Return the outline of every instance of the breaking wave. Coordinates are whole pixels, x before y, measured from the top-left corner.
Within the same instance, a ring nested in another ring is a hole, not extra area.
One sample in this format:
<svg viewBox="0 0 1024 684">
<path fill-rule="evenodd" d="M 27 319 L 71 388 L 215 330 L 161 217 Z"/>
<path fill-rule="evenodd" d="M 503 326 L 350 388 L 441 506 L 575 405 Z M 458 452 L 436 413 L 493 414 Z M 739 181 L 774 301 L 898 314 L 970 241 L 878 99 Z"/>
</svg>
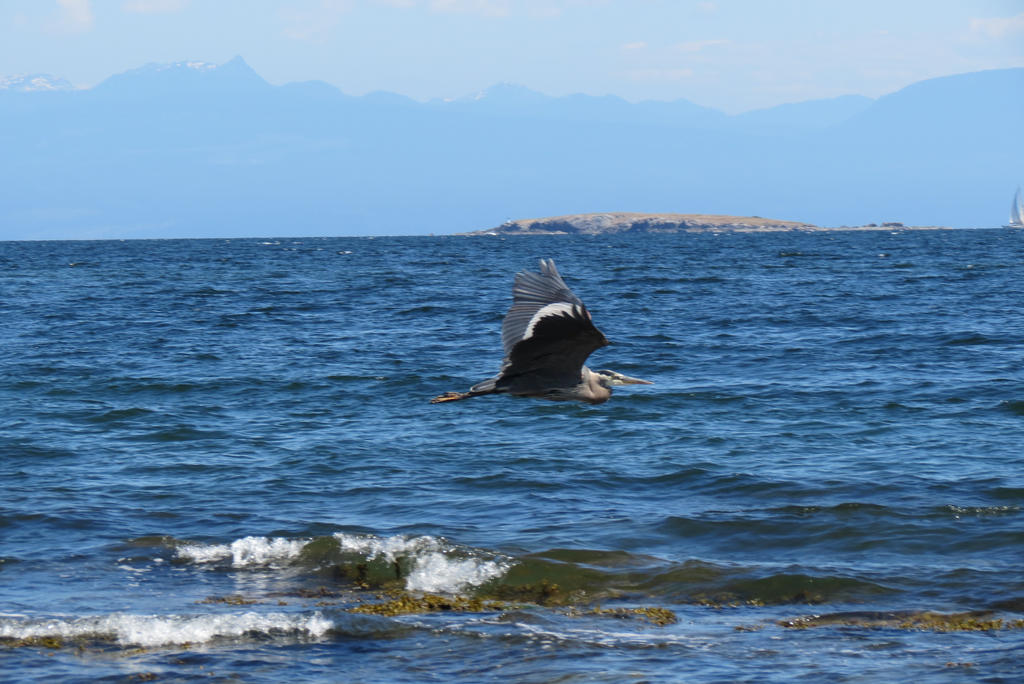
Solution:
<svg viewBox="0 0 1024 684">
<path fill-rule="evenodd" d="M 515 561 L 479 550 L 452 544 L 443 539 L 427 535 L 419 536 L 398 535 L 385 537 L 337 533 L 329 537 L 306 539 L 291 539 L 279 537 L 248 536 L 226 544 L 180 544 L 176 550 L 177 560 L 201 564 L 229 564 L 235 568 L 280 567 L 298 563 L 313 566 L 339 565 L 352 568 L 361 582 L 376 578 L 403 579 L 405 590 L 414 591 L 452 593 L 463 592 L 502 577 Z"/>
<path fill-rule="evenodd" d="M 191 643 L 206 643 L 216 640 L 260 636 L 287 636 L 303 638 L 321 638 L 335 627 L 335 623 L 318 612 L 309 614 L 265 613 L 248 612 L 231 614 L 177 615 L 170 616 L 115 614 L 100 616 L 88 616 L 71 619 L 0 617 L 0 640 L 35 640 L 42 639 L 111 641 L 121 646 L 155 647 Z"/>
<path fill-rule="evenodd" d="M 476 555 L 480 552 L 454 546 L 443 540 L 430 536 L 407 537 L 395 536 L 385 538 L 338 533 L 334 535 L 343 551 L 365 554 L 369 561 L 382 560 L 390 564 L 400 564 L 404 558 L 409 562 L 409 572 L 405 579 L 406 590 L 414 591 L 455 593 L 479 586 L 503 576 L 512 565 L 512 560 L 480 558 Z"/>
<path fill-rule="evenodd" d="M 199 544 L 187 544 L 177 547 L 177 558 L 203 564 L 219 562 L 230 559 L 233 567 L 239 568 L 286 563 L 298 557 L 309 540 L 292 540 L 284 538 L 273 538 L 248 536 L 226 544 L 203 545 Z"/>
<path fill-rule="evenodd" d="M 684 561 L 633 555 L 623 551 L 553 549 L 512 558 L 496 552 L 453 543 L 443 538 L 427 535 L 378 536 L 338 532 L 329 536 L 302 538 L 249 536 L 222 544 L 200 544 L 171 541 L 177 561 L 222 569 L 253 570 L 262 569 L 295 571 L 355 589 L 400 589 L 413 592 L 507 598 L 554 604 L 613 599 L 628 596 L 657 596 L 684 603 L 732 604 L 750 602 L 757 604 L 821 603 L 854 599 L 861 600 L 892 592 L 892 588 L 867 576 L 836 576 L 829 573 L 793 573 L 776 566 L 717 564 L 692 559 Z"/>
</svg>

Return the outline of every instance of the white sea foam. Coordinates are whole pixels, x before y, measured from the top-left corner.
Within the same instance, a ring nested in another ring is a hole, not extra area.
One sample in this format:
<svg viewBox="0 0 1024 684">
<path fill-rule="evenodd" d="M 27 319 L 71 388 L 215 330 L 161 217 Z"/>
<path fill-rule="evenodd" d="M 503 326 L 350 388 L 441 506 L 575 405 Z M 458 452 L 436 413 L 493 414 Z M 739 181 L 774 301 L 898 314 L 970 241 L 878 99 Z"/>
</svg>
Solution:
<svg viewBox="0 0 1024 684">
<path fill-rule="evenodd" d="M 458 557 L 460 550 L 440 539 L 430 536 L 407 537 L 403 536 L 380 537 L 351 535 L 339 533 L 334 535 L 343 550 L 365 554 L 368 560 L 382 559 L 391 563 L 405 558 L 409 563 L 409 573 L 406 579 L 406 588 L 411 591 L 458 593 L 500 577 L 512 566 L 509 560 L 480 558 L 473 555 L 462 558 Z"/>
<path fill-rule="evenodd" d="M 402 562 L 407 570 L 406 589 L 413 591 L 458 593 L 502 576 L 513 564 L 507 559 L 486 557 L 480 552 L 454 546 L 442 539 L 428 535 L 416 536 L 395 535 L 386 537 L 338 533 L 334 535 L 342 552 L 358 554 L 370 561 L 380 560 L 389 563 Z M 190 544 L 177 547 L 177 558 L 201 564 L 229 561 L 233 567 L 242 568 L 285 564 L 298 557 L 310 540 L 249 536 L 227 544 Z"/>
<path fill-rule="evenodd" d="M 370 535 L 351 535 L 337 532 L 334 536 L 343 551 L 353 552 L 366 555 L 368 560 L 382 559 L 388 562 L 394 562 L 401 558 L 414 557 L 418 554 L 429 552 L 439 552 L 447 549 L 449 545 L 432 536 L 424 536 L 410 537 L 399 535 L 388 537 L 378 537 Z"/>
<path fill-rule="evenodd" d="M 334 623 L 318 612 L 310 614 L 264 613 L 247 612 L 243 613 L 169 616 L 116 614 L 65 619 L 18 619 L 0 618 L 0 638 L 24 639 L 42 637 L 110 639 L 121 645 L 135 645 L 145 647 L 190 643 L 204 643 L 220 638 L 236 638 L 254 634 L 310 637 L 315 638 L 321 637 L 334 627 Z"/>
<path fill-rule="evenodd" d="M 210 563 L 230 559 L 234 567 L 245 567 L 266 565 L 297 558 L 309 540 L 248 536 L 226 545 L 207 545 L 193 544 L 180 546 L 177 550 L 177 557 L 199 563 Z"/>
<path fill-rule="evenodd" d="M 415 591 L 455 593 L 471 587 L 479 586 L 505 574 L 511 565 L 507 562 L 472 558 L 459 560 L 450 558 L 441 553 L 433 552 L 418 557 L 406 581 L 407 590 Z"/>
</svg>

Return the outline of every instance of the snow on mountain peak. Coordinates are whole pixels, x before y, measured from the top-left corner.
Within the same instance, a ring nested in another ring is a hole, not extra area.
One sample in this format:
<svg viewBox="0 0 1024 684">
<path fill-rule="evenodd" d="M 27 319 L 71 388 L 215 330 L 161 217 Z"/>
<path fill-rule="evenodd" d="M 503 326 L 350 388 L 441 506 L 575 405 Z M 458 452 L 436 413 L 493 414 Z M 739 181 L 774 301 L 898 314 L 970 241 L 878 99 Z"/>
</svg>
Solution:
<svg viewBox="0 0 1024 684">
<path fill-rule="evenodd" d="M 18 92 L 32 92 L 67 91 L 74 90 L 74 86 L 65 79 L 46 74 L 20 74 L 15 76 L 0 77 L 0 90 L 6 90 Z"/>
</svg>

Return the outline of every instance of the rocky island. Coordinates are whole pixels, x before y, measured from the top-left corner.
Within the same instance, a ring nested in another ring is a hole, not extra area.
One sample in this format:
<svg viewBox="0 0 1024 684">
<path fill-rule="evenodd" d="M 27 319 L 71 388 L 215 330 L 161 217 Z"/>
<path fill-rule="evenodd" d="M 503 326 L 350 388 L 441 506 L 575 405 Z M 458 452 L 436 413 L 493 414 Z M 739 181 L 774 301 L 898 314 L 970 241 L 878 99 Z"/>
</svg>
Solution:
<svg viewBox="0 0 1024 684">
<path fill-rule="evenodd" d="M 796 231 L 861 230 L 899 230 L 922 227 L 912 227 L 896 222 L 850 227 L 826 228 L 803 222 L 763 218 L 756 216 L 747 217 L 723 215 L 615 212 L 611 213 L 589 213 L 530 219 L 509 220 L 497 227 L 468 233 L 468 235 L 545 235 L 560 234 L 603 235 L 623 233 L 668 233 L 687 232 L 696 233 L 719 232 L 773 232 Z"/>
</svg>

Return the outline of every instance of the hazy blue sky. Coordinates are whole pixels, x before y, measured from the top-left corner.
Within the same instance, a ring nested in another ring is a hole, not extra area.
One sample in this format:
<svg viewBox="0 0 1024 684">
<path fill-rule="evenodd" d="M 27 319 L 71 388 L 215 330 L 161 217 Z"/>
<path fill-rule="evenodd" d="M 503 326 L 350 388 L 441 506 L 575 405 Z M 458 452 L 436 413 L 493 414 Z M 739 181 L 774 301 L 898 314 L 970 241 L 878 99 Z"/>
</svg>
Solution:
<svg viewBox="0 0 1024 684">
<path fill-rule="evenodd" d="M 79 87 L 91 86 L 113 74 L 151 62 L 194 60 L 222 63 L 238 54 L 271 83 L 320 79 L 354 95 L 382 89 L 421 99 L 465 96 L 499 82 L 514 82 L 554 96 L 576 92 L 619 95 L 631 100 L 683 98 L 732 113 L 787 102 L 855 93 L 876 97 L 922 79 L 961 72 L 1024 65 L 1024 0 L 288 0 L 0 0 L 0 75 L 45 72 L 64 77 Z"/>
</svg>

